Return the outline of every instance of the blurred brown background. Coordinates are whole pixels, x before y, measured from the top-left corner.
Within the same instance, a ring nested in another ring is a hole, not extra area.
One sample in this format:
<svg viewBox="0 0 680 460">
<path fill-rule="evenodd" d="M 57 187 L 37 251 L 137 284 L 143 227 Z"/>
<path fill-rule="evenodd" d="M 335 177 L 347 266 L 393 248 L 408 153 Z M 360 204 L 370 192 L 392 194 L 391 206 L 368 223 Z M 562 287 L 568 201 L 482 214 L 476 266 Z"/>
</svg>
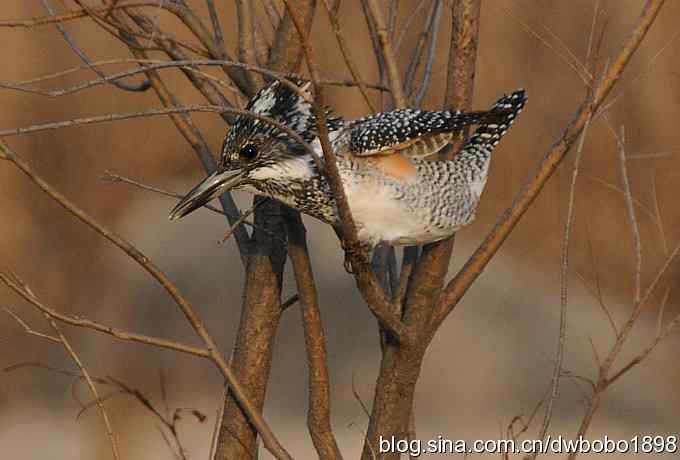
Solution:
<svg viewBox="0 0 680 460">
<path fill-rule="evenodd" d="M 550 382 L 558 328 L 560 247 L 573 158 L 571 154 L 499 253 L 439 333 L 426 360 L 416 396 L 418 438 L 496 439 L 514 415 L 529 414 Z M 193 302 L 228 353 L 238 324 L 242 270 L 233 242 L 217 244 L 226 230 L 224 218 L 203 210 L 177 223 L 166 219 L 174 200 L 99 180 L 105 169 L 175 191 L 186 191 L 203 173 L 192 151 L 165 116 L 51 131 L 6 140 L 58 189 L 97 218 L 124 236 L 164 269 Z M 474 106 L 485 109 L 501 94 L 522 86 L 529 92 L 529 105 L 495 154 L 490 179 L 475 223 L 458 233 L 452 269 L 455 273 L 506 207 L 569 120 L 584 94 L 584 83 L 558 55 L 524 27 L 530 28 L 563 53 L 556 36 L 582 61 L 586 53 L 594 1 L 491 0 L 484 2 Z M 9 163 L 0 163 L 0 264 L 14 268 L 46 303 L 58 309 L 144 333 L 194 341 L 193 335 L 164 292 L 134 263 L 47 198 Z M 625 126 L 628 156 L 658 155 L 630 159 L 628 167 L 642 238 L 643 286 L 647 286 L 665 259 L 660 227 L 642 207 L 654 212 L 654 184 L 668 248 L 680 239 L 680 207 L 676 202 L 680 188 L 680 50 L 677 27 L 680 2 L 668 2 L 613 94 L 623 94 L 608 114 L 613 127 Z M 605 316 L 588 289 L 599 274 L 605 300 L 620 325 L 632 306 L 634 261 L 633 241 L 622 195 L 601 182 L 621 186 L 615 140 L 601 118 L 590 127 L 584 146 L 572 237 L 566 369 L 593 378 L 596 369 L 589 338 L 603 354 L 614 338 Z M 357 457 L 367 420 L 352 393 L 352 378 L 364 400 L 369 403 L 380 357 L 376 325 L 342 266 L 342 253 L 331 229 L 307 218 L 313 265 L 316 269 L 327 336 L 332 383 L 334 427 L 346 459 Z M 99 414 L 92 409 L 76 420 L 78 409 L 69 378 L 39 369 L 25 369 L 0 374 L 0 458 L 92 459 L 111 456 Z M 186 416 L 180 432 L 191 458 L 205 458 L 221 392 L 219 374 L 204 361 L 69 329 L 84 362 L 94 374 L 115 376 L 160 402 L 159 371 L 164 370 L 172 407 L 196 407 L 209 417 L 202 425 Z M 647 361 L 610 388 L 589 432 L 591 437 L 627 438 L 636 434 L 680 433 L 680 370 L 677 364 L 678 334 L 671 335 Z M 313 451 L 305 426 L 307 376 L 298 309 L 293 307 L 283 316 L 265 414 L 295 458 L 312 458 Z M 140 110 L 160 106 L 153 92 L 128 94 L 105 85 L 56 100 L 7 90 L 0 91 L 0 129 L 91 115 Z M 52 25 L 34 29 L 0 29 L 3 51 L 0 81 L 18 81 L 81 65 Z M 171 458 L 154 420 L 129 398 L 115 397 L 108 403 L 125 459 Z M 73 368 L 62 349 L 28 335 L 10 317 L 0 314 L 0 368 L 26 361 Z M 358 0 L 344 0 L 340 18 L 364 78 L 375 82 L 377 71 Z M 600 1 L 609 19 L 598 68 L 618 47 L 641 9 L 641 0 Z M 317 8 L 313 35 L 324 76 L 349 78 L 323 8 Z M 117 41 L 86 20 L 66 24 L 76 40 L 95 60 L 127 56 Z M 572 436 L 583 413 L 583 385 L 565 378 L 552 432 Z M 445 86 L 450 14 L 446 7 L 433 76 L 423 107 L 440 109 Z M 640 352 L 654 337 L 661 288 L 648 306 L 618 364 Z M 342 116 L 356 117 L 367 112 L 357 89 L 333 88 L 328 91 L 331 106 Z M 1 20 L 46 15 L 39 0 L 5 0 L 0 7 Z M 46 330 L 42 317 L 5 289 L 0 289 L 0 305 L 12 307 L 38 329 Z M 217 115 L 195 115 L 215 151 L 227 130 Z M 185 104 L 203 102 L 177 71 L 169 70 L 170 84 Z M 218 2 L 229 45 L 236 31 L 231 2 Z M 48 87 L 67 86 L 96 76 L 86 71 L 51 82 Z M 403 23 L 417 2 L 401 0 L 399 24 Z M 671 291 L 665 317 L 678 314 L 677 292 Z M 410 51 L 420 29 L 414 26 L 402 48 Z M 207 19 L 204 1 L 190 0 L 189 4 Z M 73 391 L 89 400 L 87 388 L 78 384 Z M 667 281 L 673 286 L 680 274 L 676 265 Z M 292 293 L 295 286 L 289 272 L 284 286 Z M 237 200 L 246 206 L 250 197 L 237 193 Z M 401 52 L 402 66 L 411 56 Z M 158 20 L 173 22 L 162 13 Z"/>
</svg>

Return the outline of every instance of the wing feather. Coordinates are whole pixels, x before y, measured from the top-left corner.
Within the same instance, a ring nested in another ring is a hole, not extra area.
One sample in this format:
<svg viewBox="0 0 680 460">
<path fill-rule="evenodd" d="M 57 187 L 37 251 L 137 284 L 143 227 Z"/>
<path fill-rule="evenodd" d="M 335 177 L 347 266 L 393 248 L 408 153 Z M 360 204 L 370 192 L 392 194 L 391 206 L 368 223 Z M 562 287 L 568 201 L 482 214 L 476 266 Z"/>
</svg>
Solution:
<svg viewBox="0 0 680 460">
<path fill-rule="evenodd" d="M 479 112 L 467 112 L 443 111 L 439 112 L 410 109 L 403 109 L 381 113 L 356 120 L 350 124 L 349 150 L 353 155 L 360 156 L 382 155 L 396 153 L 413 157 L 423 157 L 431 155 L 439 151 L 446 145 L 467 126 L 474 124 L 489 123 L 499 118 L 500 112 L 505 113 L 503 109 Z"/>
</svg>

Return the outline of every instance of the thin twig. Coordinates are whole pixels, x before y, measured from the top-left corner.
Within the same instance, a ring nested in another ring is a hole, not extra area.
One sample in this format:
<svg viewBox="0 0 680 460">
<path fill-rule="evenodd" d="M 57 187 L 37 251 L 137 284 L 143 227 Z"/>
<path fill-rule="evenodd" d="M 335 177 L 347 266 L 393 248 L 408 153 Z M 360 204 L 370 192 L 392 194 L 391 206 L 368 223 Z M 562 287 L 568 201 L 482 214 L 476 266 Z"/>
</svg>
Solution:
<svg viewBox="0 0 680 460">
<path fill-rule="evenodd" d="M 123 71 L 100 78 L 79 83 L 71 86 L 50 90 L 45 90 L 29 85 L 61 77 L 89 68 L 88 66 L 78 66 L 58 72 L 18 82 L 0 82 L 0 88 L 16 90 L 51 97 L 57 97 L 75 93 L 83 90 L 126 77 L 154 70 L 177 68 L 199 74 L 234 92 L 233 85 L 229 82 L 200 71 L 194 66 L 214 66 L 233 67 L 257 73 L 277 80 L 306 100 L 310 97 L 286 76 L 292 76 L 301 80 L 302 77 L 293 74 L 285 75 L 264 68 L 227 60 L 198 59 L 182 60 L 161 60 L 125 58 L 92 62 L 91 67 L 99 67 L 107 65 L 132 63 L 145 65 L 139 67 Z M 324 85 L 353 87 L 357 86 L 359 82 L 348 80 L 320 79 L 319 84 Z M 390 91 L 387 87 L 378 83 L 361 82 L 366 88 L 381 91 Z"/>
<path fill-rule="evenodd" d="M 621 126 L 619 135 L 616 136 L 618 144 L 619 158 L 619 164 L 627 211 L 633 237 L 635 261 L 634 282 L 635 289 L 634 292 L 634 303 L 640 302 L 641 289 L 642 253 L 639 226 L 635 213 L 630 185 L 626 166 L 625 135 L 625 131 L 623 126 Z"/>
<path fill-rule="evenodd" d="M 597 365 L 598 370 L 601 366 L 602 360 L 601 362 L 600 356 L 597 350 L 597 348 L 591 336 L 589 335 L 588 334 L 588 338 L 595 361 Z"/>
<path fill-rule="evenodd" d="M 159 430 L 174 456 L 180 460 L 187 460 L 186 453 L 179 438 L 178 424 L 182 419 L 179 414 L 187 412 L 198 420 L 202 424 L 206 419 L 205 415 L 196 409 L 192 408 L 178 408 L 171 412 L 167 406 L 164 389 L 164 383 L 161 379 L 161 387 L 165 409 L 165 414 L 152 403 L 151 399 L 139 390 L 132 387 L 121 381 L 110 376 L 105 377 L 91 376 L 91 380 L 96 383 L 114 388 L 114 391 L 104 396 L 83 404 L 78 398 L 74 397 L 82 406 L 77 415 L 76 419 L 100 402 L 106 401 L 117 395 L 123 395 L 130 396 L 163 425 L 172 437 L 172 443 L 164 430 Z M 12 366 L 6 370 L 16 370 L 23 367 L 36 367 L 52 372 L 75 378 L 75 383 L 85 379 L 83 372 L 75 372 L 50 366 L 40 363 L 27 362 Z"/>
<path fill-rule="evenodd" d="M 360 0 L 363 15 L 371 42 L 373 53 L 376 59 L 378 70 L 379 83 L 382 84 L 385 82 L 385 61 L 379 38 L 378 39 L 375 22 L 372 20 L 367 3 L 368 0 Z M 382 109 L 384 109 L 384 99 L 381 93 L 378 106 Z"/>
<path fill-rule="evenodd" d="M 393 98 L 397 107 L 401 108 L 406 106 L 406 99 L 402 82 L 390 36 L 389 30 L 387 28 L 382 10 L 377 0 L 366 0 L 366 4 L 372 20 L 376 27 L 376 31 L 382 50 L 382 54 L 384 58 L 386 73 Z"/>
<path fill-rule="evenodd" d="M 390 0 L 388 6 L 388 28 L 390 36 L 389 37 L 392 42 L 394 42 L 398 12 L 399 0 Z"/>
<path fill-rule="evenodd" d="M 254 46 L 254 31 L 252 25 L 253 21 L 252 14 L 251 5 L 248 0 L 236 0 L 235 2 L 237 13 L 238 47 L 238 58 L 241 62 L 252 65 L 256 65 L 257 61 Z M 247 72 L 244 76 L 250 87 L 249 93 L 254 93 L 257 85 L 254 79 L 254 75 Z"/>
<path fill-rule="evenodd" d="M 432 31 L 433 21 L 439 0 L 434 0 L 427 18 L 418 37 L 416 44 L 413 49 L 412 55 L 406 70 L 404 80 L 404 86 L 407 97 L 410 97 L 413 92 L 413 88 L 416 77 L 417 71 L 419 67 L 428 37 L 430 37 Z"/>
<path fill-rule="evenodd" d="M 105 78 L 105 74 L 95 67 L 91 65 L 92 62 L 84 51 L 76 44 L 74 39 L 70 35 L 62 23 L 56 23 L 55 25 L 68 45 L 90 69 L 94 72 L 101 78 Z M 125 91 L 136 92 L 143 92 L 149 89 L 151 85 L 148 80 L 133 85 L 124 83 L 126 82 L 112 80 L 111 84 L 120 89 Z M 50 5 L 48 0 L 43 0 L 43 4 L 48 11 L 49 15 L 53 17 L 57 15 L 56 14 Z"/>
<path fill-rule="evenodd" d="M 675 157 L 675 153 L 671 151 L 662 151 L 660 152 L 649 153 L 641 154 L 630 154 L 626 156 L 627 160 L 646 160 L 655 159 Z"/>
<path fill-rule="evenodd" d="M 61 339 L 35 330 L 30 327 L 20 316 L 8 307 L 2 307 L 2 310 L 11 316 L 18 324 L 22 326 L 27 334 L 36 336 L 47 340 L 55 343 L 62 344 Z"/>
<path fill-rule="evenodd" d="M 271 0 L 268 1 L 269 4 L 267 4 L 267 0 L 260 0 L 262 7 L 266 14 L 269 23 L 273 32 L 275 32 L 277 25 L 281 19 L 281 17 L 278 10 L 276 9 Z"/>
<path fill-rule="evenodd" d="M 619 334 L 618 329 L 611 313 L 605 303 L 602 291 L 599 272 L 597 266 L 588 219 L 585 222 L 589 256 L 595 279 L 595 290 L 593 291 L 588 285 L 583 277 L 580 277 L 585 286 L 590 290 L 598 301 L 600 307 L 606 316 L 613 333 L 613 337 L 616 338 Z"/>
<path fill-rule="evenodd" d="M 351 386 L 353 395 L 359 404 L 364 414 L 369 420 L 371 416 L 370 412 L 366 404 L 361 397 L 356 387 L 355 381 L 355 377 L 354 372 L 352 373 Z"/>
<path fill-rule="evenodd" d="M 433 19 L 431 36 L 426 63 L 419 89 L 415 98 L 415 106 L 419 108 L 428 88 L 432 73 L 432 69 L 434 61 L 439 29 L 443 7 L 443 0 L 435 0 L 435 10 L 433 15 Z"/>
<path fill-rule="evenodd" d="M 78 367 L 80 371 L 95 399 L 96 403 L 105 425 L 106 430 L 110 443 L 114 459 L 120 460 L 120 454 L 118 444 L 112 423 L 94 382 L 85 366 L 68 339 L 61 330 L 56 321 L 48 314 L 43 312 L 44 317 L 51 326 L 58 338 L 58 341 L 64 348 Z M 0 277 L 3 281 L 12 283 L 17 288 L 21 291 L 23 297 L 27 297 L 38 303 L 39 301 L 29 286 L 18 277 L 14 272 L 9 271 L 5 273 L 0 272 Z"/>
<path fill-rule="evenodd" d="M 25 292 L 22 287 L 1 271 L 0 273 L 0 280 L 16 293 L 23 298 L 37 309 L 54 320 L 73 326 L 92 330 L 112 336 L 120 340 L 135 342 L 175 351 L 192 355 L 203 358 L 209 358 L 210 354 L 207 350 L 156 337 L 139 334 L 115 328 L 89 319 L 63 314 L 49 307 Z"/>
<path fill-rule="evenodd" d="M 111 183 L 124 183 L 143 190 L 160 194 L 164 196 L 181 199 L 183 195 L 175 192 L 171 192 L 161 188 L 142 183 L 128 177 L 106 171 L 100 176 L 100 180 Z M 263 231 L 268 232 L 264 229 L 245 219 L 251 214 L 249 213 L 245 216 L 241 215 L 230 227 L 228 235 L 231 236 L 240 225 L 246 225 L 254 228 L 258 228 Z M 222 215 L 227 215 L 225 211 L 209 204 L 204 204 L 203 207 L 215 213 Z M 227 240 L 226 239 L 221 241 L 223 242 Z"/>
<path fill-rule="evenodd" d="M 630 362 L 612 377 L 609 376 L 612 367 L 616 359 L 619 355 L 642 311 L 647 302 L 672 263 L 680 252 L 680 243 L 670 254 L 663 265 L 660 269 L 640 300 L 634 307 L 628 319 L 622 328 L 615 342 L 600 367 L 598 379 L 594 389 L 594 393 L 590 400 L 585 414 L 578 428 L 577 437 L 584 437 L 588 430 L 601 401 L 602 394 L 612 383 L 636 364 L 635 359 Z M 575 451 L 567 456 L 567 460 L 574 460 L 579 453 Z"/>
<path fill-rule="evenodd" d="M 587 50 L 585 59 L 586 65 L 586 69 L 590 72 L 591 81 L 594 76 L 594 71 L 596 63 L 596 56 L 597 52 L 593 48 L 595 34 L 597 21 L 600 10 L 600 0 L 595 0 L 594 6 L 593 17 L 591 23 L 591 28 L 588 39 L 587 44 Z"/>
<path fill-rule="evenodd" d="M 527 420 L 517 433 L 515 433 L 514 428 L 515 423 L 523 420 L 524 418 L 522 414 L 515 416 L 509 423 L 506 431 L 511 439 L 516 440 L 520 436 L 526 432 L 529 428 L 540 409 L 543 405 L 551 392 L 551 385 L 547 385 L 546 389 L 538 402 L 537 402 Z"/>
<path fill-rule="evenodd" d="M 113 429 L 112 423 L 99 394 L 99 393 L 86 368 L 68 340 L 54 320 L 50 319 L 48 320 L 59 337 L 64 347 L 77 365 L 81 371 L 94 398 L 95 398 L 96 404 L 104 421 L 108 438 L 109 438 L 112 449 L 113 455 L 115 459 L 120 459 L 120 455 L 115 433 Z"/>
<path fill-rule="evenodd" d="M 525 22 L 510 10 L 500 5 L 496 5 L 501 9 L 511 18 L 517 22 L 523 29 L 554 53 L 557 57 L 568 65 L 587 86 L 590 86 L 590 79 L 586 70 L 578 60 L 575 61 L 566 56 L 554 47 L 551 43 L 538 33 Z"/>
<path fill-rule="evenodd" d="M 44 25 L 67 22 L 68 21 L 87 17 L 91 14 L 85 9 L 81 9 L 58 15 L 53 15 L 20 20 L 0 20 L 0 28 L 4 27 L 15 28 L 31 28 Z M 122 3 L 103 8 L 96 8 L 92 11 L 101 12 L 106 12 L 115 9 L 121 9 L 133 7 L 157 7 L 162 0 L 149 0 L 147 1 L 135 1 Z"/>
<path fill-rule="evenodd" d="M 402 27 L 401 31 L 398 37 L 394 43 L 395 52 L 398 52 L 402 42 L 406 34 L 421 12 L 426 4 L 432 0 L 420 0 L 413 10 L 409 15 L 406 21 Z"/>
<path fill-rule="evenodd" d="M 354 87 L 359 86 L 359 82 L 352 80 L 340 80 L 322 79 L 318 81 L 319 85 L 326 86 L 339 86 Z M 389 92 L 390 90 L 387 86 L 377 83 L 361 82 L 367 89 L 371 89 L 376 90 L 382 92 Z"/>
<path fill-rule="evenodd" d="M 215 42 L 217 47 L 221 52 L 219 56 L 220 59 L 226 59 L 227 54 L 222 29 L 214 2 L 214 0 L 206 0 L 206 4 L 208 9 L 212 25 Z"/>
<path fill-rule="evenodd" d="M 663 252 L 666 257 L 668 254 L 668 244 L 664 228 L 663 221 L 659 205 L 656 183 L 656 178 L 655 171 L 653 168 L 651 171 L 651 177 L 652 195 L 654 210 L 656 224 L 660 234 L 662 245 Z"/>
<path fill-rule="evenodd" d="M 628 85 L 620 90 L 618 94 L 614 95 L 609 103 L 602 107 L 602 111 L 606 112 L 610 110 L 612 106 L 619 102 L 625 94 L 631 90 L 637 82 L 651 71 L 654 63 L 666 49 L 668 49 L 673 42 L 680 38 L 680 31 L 677 31 L 650 59 L 644 69 L 639 74 L 632 78 Z"/>
<path fill-rule="evenodd" d="M 329 3 L 330 0 L 322 0 L 325 6 L 335 35 L 341 52 L 348 69 L 357 85 L 370 111 L 374 112 L 376 111 L 368 95 L 367 88 L 361 77 L 350 50 L 346 42 L 339 22 L 338 11 L 339 0 L 336 0 L 336 4 L 332 8 Z"/>
<path fill-rule="evenodd" d="M 400 274 L 397 288 L 394 292 L 392 303 L 398 308 L 399 315 L 401 315 L 404 304 L 410 283 L 412 282 L 415 267 L 418 261 L 419 250 L 418 246 L 407 246 L 404 249 Z"/>
<path fill-rule="evenodd" d="M 554 405 L 559 395 L 560 383 L 563 367 L 564 351 L 566 339 L 566 327 L 568 304 L 569 247 L 570 239 L 574 217 L 574 209 L 576 193 L 576 187 L 585 139 L 591 120 L 589 117 L 582 132 L 581 137 L 574 161 L 567 208 L 567 214 L 564 228 L 561 259 L 560 282 L 560 314 L 558 342 L 550 393 L 547 403 L 543 421 L 537 438 L 545 441 L 552 418 Z M 532 460 L 537 458 L 540 451 L 536 450 L 530 455 Z"/>
<path fill-rule="evenodd" d="M 680 314 L 671 321 L 669 323 L 663 331 L 655 337 L 651 344 L 646 347 L 640 354 L 636 356 L 611 377 L 608 380 L 608 386 L 614 383 L 622 376 L 634 367 L 642 362 L 654 351 L 661 341 L 673 332 L 680 324 Z"/>
<path fill-rule="evenodd" d="M 296 293 L 290 297 L 285 301 L 281 304 L 281 310 L 283 311 L 292 306 L 299 301 L 299 295 Z"/>
<path fill-rule="evenodd" d="M 219 113 L 225 112 L 235 115 L 241 115 L 259 120 L 270 124 L 289 135 L 304 148 L 309 152 L 314 152 L 311 146 L 296 132 L 289 127 L 271 118 L 243 110 L 227 108 L 220 106 L 196 104 L 198 105 L 177 106 L 133 112 L 108 114 L 96 116 L 79 118 L 62 121 L 31 125 L 27 127 L 0 130 L 0 137 L 7 137 L 57 129 L 130 119 L 168 114 L 196 112 Z"/>
<path fill-rule="evenodd" d="M 208 103 L 215 105 L 230 106 L 230 102 L 219 89 L 212 79 L 204 79 L 201 74 L 194 73 L 182 67 L 180 70 L 194 87 L 203 95 Z M 181 105 L 178 98 L 167 86 L 154 71 L 145 72 L 163 105 Z M 122 20 L 131 20 L 134 24 L 129 27 L 135 27 L 148 34 L 152 34 L 157 28 L 153 21 L 141 14 L 134 13 L 130 10 L 124 10 L 127 17 Z M 159 37 L 154 39 L 154 43 L 171 59 L 176 61 L 189 60 L 189 55 L 166 40 Z M 140 50 L 128 45 L 133 56 L 139 59 L 148 59 L 149 55 L 148 50 Z M 242 70 L 227 66 L 221 66 L 224 72 L 236 75 L 246 75 Z M 226 51 L 214 48 L 211 57 L 217 57 L 226 56 Z M 225 113 L 221 115 L 227 123 L 233 123 L 232 119 Z M 237 86 L 245 84 L 241 78 L 237 83 L 236 78 L 231 79 Z M 204 40 L 213 40 L 210 36 Z M 203 31 L 205 35 L 209 35 L 207 31 Z M 188 114 L 182 117 L 188 118 Z"/>
<path fill-rule="evenodd" d="M 657 317 L 657 336 L 662 333 L 662 328 L 664 316 L 671 290 L 671 286 L 668 286 L 665 291 L 663 296 Z"/>
<path fill-rule="evenodd" d="M 609 189 L 617 192 L 623 196 L 625 195 L 625 191 L 621 188 L 599 177 L 590 175 L 588 178 L 590 180 Z M 632 203 L 637 206 L 642 212 L 645 215 L 656 224 L 657 224 L 656 216 L 653 210 L 652 210 L 638 199 L 632 196 Z"/>
<path fill-rule="evenodd" d="M 235 222 L 225 234 L 220 242 L 222 243 L 226 242 L 233 234 L 238 227 L 243 224 L 247 222 L 246 219 L 257 209 L 258 205 L 262 203 L 262 200 L 252 205 L 246 212 L 242 213 L 241 217 Z"/>
<path fill-rule="evenodd" d="M 573 62 L 577 63 L 582 70 L 588 80 L 592 82 L 594 77 L 587 65 L 581 62 L 574 52 L 572 52 L 568 45 L 555 33 L 548 27 L 544 24 L 541 24 L 541 26 L 566 52 Z M 588 62 L 589 57 L 588 53 L 584 62 Z M 590 35 L 588 40 L 592 40 L 595 36 Z M 590 30 L 593 32 L 594 28 Z M 588 46 L 592 47 L 592 44 Z"/>
<path fill-rule="evenodd" d="M 246 0 L 249 2 L 251 11 L 254 11 L 251 15 L 251 26 L 253 30 L 252 38 L 253 42 L 252 46 L 254 50 L 257 65 L 262 66 L 266 66 L 269 52 L 272 46 L 271 40 L 267 39 L 265 31 L 261 24 L 262 22 L 261 15 L 255 14 L 255 9 L 254 0 Z"/>
<path fill-rule="evenodd" d="M 226 385 L 223 389 L 222 396 L 221 400 L 222 402 L 216 412 L 216 416 L 211 437 L 210 450 L 208 460 L 216 460 L 215 457 L 217 448 L 217 444 L 219 437 L 219 433 L 221 425 L 222 425 L 225 408 L 224 402 L 228 393 Z"/>
<path fill-rule="evenodd" d="M 650 285 L 646 290 L 640 301 L 636 303 L 628 319 L 622 328 L 621 331 L 604 362 L 600 371 L 600 378 L 603 388 L 609 384 L 609 380 L 608 373 L 619 354 L 630 333 L 642 312 L 644 307 L 662 278 L 666 273 L 680 251 L 680 244 L 678 244 L 668 257 Z"/>
<path fill-rule="evenodd" d="M 89 17 L 98 25 L 113 37 L 136 50 L 141 51 L 163 50 L 162 46 L 153 46 L 149 42 L 153 41 L 157 44 L 163 42 L 173 47 L 185 49 L 207 58 L 214 57 L 209 50 L 204 49 L 182 40 L 167 32 L 159 32 L 156 27 L 151 27 L 148 33 L 130 28 L 124 25 L 119 21 L 111 18 L 120 18 L 119 11 L 114 11 L 113 14 L 107 17 L 99 13 L 94 9 L 88 7 L 84 7 L 87 12 Z M 174 14 L 183 22 L 188 23 L 193 27 L 196 27 L 195 20 L 188 19 L 185 14 L 187 10 L 183 8 L 177 8 L 178 2 L 163 1 L 153 5 L 156 8 L 162 8 L 167 10 Z M 147 40 L 149 43 L 142 45 L 137 39 Z M 132 9 L 124 9 L 125 14 L 132 14 Z M 73 0 L 82 6 L 85 4 L 80 0 Z M 207 41 L 212 41 L 212 36 Z"/>
<path fill-rule="evenodd" d="M 140 189 L 160 194 L 169 197 L 178 198 L 182 198 L 183 195 L 175 192 L 171 192 L 161 188 L 142 183 L 131 178 L 106 171 L 98 178 L 103 181 L 109 183 L 115 183 L 119 182 L 131 185 Z M 203 207 L 221 215 L 225 215 L 224 211 L 209 204 L 205 204 Z"/>
</svg>

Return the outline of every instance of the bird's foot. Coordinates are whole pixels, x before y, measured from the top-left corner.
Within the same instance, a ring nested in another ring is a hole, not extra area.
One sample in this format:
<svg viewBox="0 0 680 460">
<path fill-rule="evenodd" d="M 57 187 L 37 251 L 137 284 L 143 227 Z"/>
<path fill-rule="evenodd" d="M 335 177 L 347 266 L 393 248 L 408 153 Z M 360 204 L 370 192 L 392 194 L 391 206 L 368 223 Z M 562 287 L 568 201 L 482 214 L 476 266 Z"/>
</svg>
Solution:
<svg viewBox="0 0 680 460">
<path fill-rule="evenodd" d="M 341 244 L 343 249 L 345 253 L 344 263 L 343 264 L 345 269 L 348 274 L 355 275 L 358 271 L 358 267 L 355 267 L 353 263 L 359 257 L 364 257 L 370 249 L 370 245 L 361 243 L 358 244 L 354 247 L 348 244 L 341 238 Z"/>
<path fill-rule="evenodd" d="M 351 259 L 348 252 L 345 252 L 345 256 L 343 264 L 345 270 L 348 274 L 352 275 L 356 274 L 355 273 L 352 266 Z"/>
</svg>

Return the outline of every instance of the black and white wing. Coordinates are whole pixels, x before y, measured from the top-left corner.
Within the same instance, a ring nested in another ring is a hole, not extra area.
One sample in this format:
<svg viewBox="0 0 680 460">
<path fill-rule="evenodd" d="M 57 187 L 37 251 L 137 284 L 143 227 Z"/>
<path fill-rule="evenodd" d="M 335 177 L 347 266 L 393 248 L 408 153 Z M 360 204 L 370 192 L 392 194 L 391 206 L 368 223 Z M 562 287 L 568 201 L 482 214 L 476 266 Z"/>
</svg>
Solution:
<svg viewBox="0 0 680 460">
<path fill-rule="evenodd" d="M 500 122 L 507 110 L 494 106 L 493 110 L 476 112 L 444 111 L 428 111 L 413 109 L 404 109 L 381 113 L 353 121 L 350 125 L 349 151 L 354 155 L 359 156 L 382 155 L 396 153 L 411 157 L 425 157 L 436 153 L 445 146 L 466 127 L 470 125 Z"/>
</svg>

